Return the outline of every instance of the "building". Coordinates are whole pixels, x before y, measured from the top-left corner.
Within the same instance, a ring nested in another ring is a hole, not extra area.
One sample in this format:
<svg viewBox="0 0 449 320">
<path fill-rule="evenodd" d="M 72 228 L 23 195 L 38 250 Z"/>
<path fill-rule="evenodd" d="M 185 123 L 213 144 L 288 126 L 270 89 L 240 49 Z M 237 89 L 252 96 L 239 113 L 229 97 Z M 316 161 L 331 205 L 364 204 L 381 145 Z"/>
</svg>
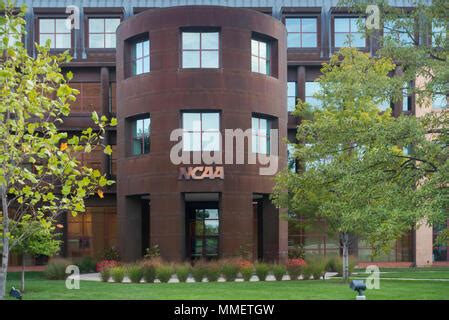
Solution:
<svg viewBox="0 0 449 320">
<path fill-rule="evenodd" d="M 25 43 L 31 56 L 35 53 L 33 43 L 51 40 L 54 53 L 68 48 L 75 59 L 63 67 L 75 74 L 71 85 L 81 91 L 63 128 L 74 133 L 90 125 L 90 111 L 117 116 L 119 123 L 117 129 L 109 130 L 105 139 L 114 147 L 112 158 L 98 152 L 86 156 L 82 161 L 103 170 L 118 181 L 105 195 L 105 199 L 88 199 L 86 214 L 75 217 L 67 216 L 62 221 L 65 227 L 63 254 L 73 258 L 97 254 L 113 246 L 118 247 L 124 260 L 140 259 L 147 247 L 159 245 L 164 258 L 178 261 L 201 257 L 231 256 L 242 250 L 248 250 L 254 258 L 272 260 L 285 259 L 289 246 L 302 245 L 307 252 L 326 255 L 339 254 L 338 238 L 327 235 L 323 221 L 307 232 L 288 225 L 268 198 L 274 183 L 272 177 L 259 174 L 260 164 L 195 164 L 187 166 L 174 164 L 170 157 L 170 151 L 176 142 L 169 139 L 172 129 L 183 128 L 191 143 L 183 145 L 183 150 L 193 155 L 202 151 L 215 151 L 225 158 L 226 154 L 217 144 L 220 135 L 225 136 L 223 129 L 254 129 L 252 152 L 258 154 L 279 153 L 278 168 L 287 165 L 287 147 L 282 138 L 294 139 L 298 119 L 290 114 L 298 97 L 312 103 L 320 67 L 345 41 L 348 35 L 353 36 L 353 45 L 372 54 L 379 45 L 356 31 L 355 17 L 337 6 L 337 0 L 298 0 L 214 1 L 104 0 L 70 1 L 31 0 L 22 2 L 28 4 Z M 406 265 L 429 265 L 435 260 L 449 261 L 448 248 L 438 248 L 433 258 L 433 239 L 437 232 L 429 228 L 419 228 L 398 240 L 390 254 L 378 259 L 382 262 Z M 391 106 L 394 114 L 419 112 L 414 97 L 410 96 Z M 361 261 L 367 261 L 370 251 L 359 238 L 355 240 L 350 252 Z M 64 27 L 64 20 L 72 13 L 78 25 L 72 31 Z M 270 128 L 278 130 L 279 144 L 275 146 L 268 133 Z M 410 7 L 409 0 L 393 1 L 395 6 Z"/>
</svg>

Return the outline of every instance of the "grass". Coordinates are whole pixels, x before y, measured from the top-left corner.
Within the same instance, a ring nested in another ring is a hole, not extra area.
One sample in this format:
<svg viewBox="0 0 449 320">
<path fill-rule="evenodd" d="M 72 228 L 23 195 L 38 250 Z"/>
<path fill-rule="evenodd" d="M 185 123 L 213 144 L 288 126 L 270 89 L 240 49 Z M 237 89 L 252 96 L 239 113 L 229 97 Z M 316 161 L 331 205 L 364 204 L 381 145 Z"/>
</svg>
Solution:
<svg viewBox="0 0 449 320">
<path fill-rule="evenodd" d="M 400 278 L 423 279 L 449 279 L 449 268 L 445 267 L 434 267 L 430 268 L 380 268 L 381 278 Z M 355 273 L 354 278 L 363 278 L 368 275 L 363 268 L 363 270 L 355 270 L 356 274 Z"/>
<path fill-rule="evenodd" d="M 198 283 L 132 284 L 128 283 L 122 284 L 82 281 L 80 285 L 80 290 L 69 290 L 65 288 L 65 281 L 52 281 L 43 279 L 40 272 L 28 272 L 26 278 L 26 292 L 24 296 L 24 300 L 66 300 L 129 299 L 137 300 L 141 299 L 158 300 L 174 299 L 185 300 L 202 300 L 206 299 L 217 300 L 253 299 L 258 300 L 278 300 L 282 299 L 293 300 L 324 299 L 351 300 L 355 298 L 355 293 L 350 290 L 348 286 L 337 279 L 330 280 L 286 281 L 266 282 Z M 449 282 L 438 282 L 391 280 L 381 280 L 381 290 L 367 290 L 366 295 L 368 300 L 393 300 L 402 299 L 425 300 L 449 299 Z M 8 290 L 12 286 L 19 286 L 19 273 L 9 273 L 7 286 Z M 401 273 L 420 274 L 425 270 L 406 270 Z M 424 271 L 430 273 L 431 270 Z"/>
</svg>

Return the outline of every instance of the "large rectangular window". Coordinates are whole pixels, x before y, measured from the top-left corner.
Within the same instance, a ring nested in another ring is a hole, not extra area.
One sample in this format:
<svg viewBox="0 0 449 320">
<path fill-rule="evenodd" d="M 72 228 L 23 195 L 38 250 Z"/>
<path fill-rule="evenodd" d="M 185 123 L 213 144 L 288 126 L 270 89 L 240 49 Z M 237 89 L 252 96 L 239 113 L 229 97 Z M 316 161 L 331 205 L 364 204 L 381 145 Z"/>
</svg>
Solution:
<svg viewBox="0 0 449 320">
<path fill-rule="evenodd" d="M 270 153 L 270 136 L 271 122 L 269 119 L 257 117 L 252 117 L 252 152 L 257 153 L 269 155 Z"/>
<path fill-rule="evenodd" d="M 379 107 L 380 111 L 385 111 L 390 108 L 391 108 L 391 104 L 390 100 L 385 100 L 381 101 L 378 105 L 378 109 Z"/>
<path fill-rule="evenodd" d="M 183 151 L 220 151 L 220 114 L 217 112 L 183 112 L 182 115 L 183 137 Z"/>
<path fill-rule="evenodd" d="M 288 85 L 287 92 L 287 108 L 288 112 L 291 112 L 295 110 L 296 106 L 296 102 L 297 96 L 296 97 L 297 89 L 297 83 L 293 81 L 294 82 L 290 82 L 290 81 L 286 84 Z"/>
<path fill-rule="evenodd" d="M 366 47 L 366 41 L 364 31 L 360 32 L 358 24 L 358 18 L 343 18 L 336 17 L 334 20 L 334 47 Z M 362 22 L 364 25 L 364 18 Z"/>
<path fill-rule="evenodd" d="M 270 54 L 271 48 L 269 42 L 253 39 L 251 41 L 251 68 L 252 72 L 262 73 L 263 74 L 270 75 Z"/>
<path fill-rule="evenodd" d="M 288 143 L 287 146 L 287 153 L 288 169 L 292 172 L 296 172 L 296 165 L 295 150 L 295 146 L 292 144 Z"/>
<path fill-rule="evenodd" d="M 65 18 L 40 18 L 39 21 L 39 45 L 45 45 L 46 41 L 50 39 L 50 49 L 62 49 L 71 48 L 71 29 L 67 27 Z"/>
<path fill-rule="evenodd" d="M 432 109 L 436 110 L 440 110 L 445 109 L 448 107 L 448 98 L 446 95 L 440 94 L 435 94 L 432 100 Z"/>
<path fill-rule="evenodd" d="M 287 46 L 290 48 L 313 48 L 317 47 L 317 18 L 311 17 L 305 18 L 286 18 L 285 23 L 287 31 Z"/>
<path fill-rule="evenodd" d="M 399 46 L 410 46 L 414 44 L 414 23 L 413 19 L 407 18 L 403 18 L 393 21 L 387 21 L 384 23 L 383 34 L 384 41 L 390 41 Z"/>
<path fill-rule="evenodd" d="M 182 32 L 182 68 L 219 68 L 219 32 Z"/>
<path fill-rule="evenodd" d="M 116 30 L 120 22 L 120 18 L 89 18 L 89 48 L 116 48 Z"/>
<path fill-rule="evenodd" d="M 321 100 L 317 99 L 315 96 L 320 90 L 320 83 L 315 81 L 305 82 L 305 102 L 309 103 L 313 108 L 321 108 L 322 105 Z"/>
<path fill-rule="evenodd" d="M 150 72 L 150 43 L 149 39 L 144 39 L 136 41 L 132 45 L 131 54 L 131 58 L 132 74 L 137 75 Z"/>
<path fill-rule="evenodd" d="M 12 31 L 9 27 L 5 25 L 1 25 L 0 27 L 1 29 L 1 33 L 7 34 L 8 36 L 8 43 L 7 47 L 1 40 L 0 43 L 0 50 L 4 50 L 8 47 L 14 47 L 17 43 L 22 41 L 21 30 L 22 29 L 21 25 L 16 26 L 17 32 L 17 33 L 12 32 Z"/>
<path fill-rule="evenodd" d="M 434 20 L 433 22 L 432 20 L 432 33 L 431 37 L 432 41 L 432 46 L 437 47 L 443 47 L 447 40 L 447 26 L 445 22 L 443 21 L 438 20 Z"/>
<path fill-rule="evenodd" d="M 150 142 L 151 122 L 149 117 L 145 118 L 133 120 L 131 128 L 132 132 L 131 131 L 132 155 L 138 155 L 145 154 L 150 152 Z"/>
</svg>

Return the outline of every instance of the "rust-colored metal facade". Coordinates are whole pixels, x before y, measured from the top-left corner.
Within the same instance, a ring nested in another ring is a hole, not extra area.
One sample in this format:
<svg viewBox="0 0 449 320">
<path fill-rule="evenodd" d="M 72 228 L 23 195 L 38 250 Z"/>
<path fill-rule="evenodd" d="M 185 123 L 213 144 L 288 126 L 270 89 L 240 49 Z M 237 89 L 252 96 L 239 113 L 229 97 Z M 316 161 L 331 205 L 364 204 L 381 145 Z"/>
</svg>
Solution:
<svg viewBox="0 0 449 320">
<path fill-rule="evenodd" d="M 173 130 L 181 127 L 181 111 L 186 110 L 215 110 L 221 114 L 221 134 L 225 136 L 224 129 L 250 129 L 252 114 L 260 114 L 273 118 L 279 131 L 279 166 L 283 167 L 286 162 L 286 147 L 283 139 L 287 136 L 286 85 L 286 33 L 284 25 L 278 20 L 253 10 L 209 6 L 201 7 L 190 6 L 145 11 L 123 22 L 117 30 L 117 84 L 118 126 L 117 137 L 118 155 L 117 196 L 120 251 L 126 260 L 138 259 L 142 253 L 141 208 L 136 197 L 149 194 L 150 204 L 150 246 L 159 244 L 163 258 L 171 260 L 182 260 L 190 256 L 186 250 L 186 217 L 184 193 L 218 193 L 220 214 L 219 257 L 234 256 L 241 246 L 251 246 L 256 231 L 253 222 L 253 194 L 269 195 L 274 185 L 273 176 L 263 176 L 259 174 L 259 165 L 243 164 L 238 165 L 224 164 L 224 180 L 178 180 L 178 167 L 170 161 L 170 151 L 175 142 L 170 142 L 170 135 Z M 220 66 L 215 69 L 181 69 L 181 29 L 190 27 L 216 28 L 220 35 Z M 279 218 L 278 210 L 266 200 L 263 207 L 263 258 L 271 260 L 287 254 L 287 223 Z M 136 156 L 126 156 L 126 148 L 130 141 L 126 129 L 126 119 L 140 114 L 151 114 L 151 149 L 148 154 Z M 149 73 L 127 77 L 125 72 L 127 52 L 126 40 L 141 34 L 149 34 L 151 69 Z M 254 33 L 271 38 L 272 76 L 251 72 L 251 40 Z"/>
</svg>

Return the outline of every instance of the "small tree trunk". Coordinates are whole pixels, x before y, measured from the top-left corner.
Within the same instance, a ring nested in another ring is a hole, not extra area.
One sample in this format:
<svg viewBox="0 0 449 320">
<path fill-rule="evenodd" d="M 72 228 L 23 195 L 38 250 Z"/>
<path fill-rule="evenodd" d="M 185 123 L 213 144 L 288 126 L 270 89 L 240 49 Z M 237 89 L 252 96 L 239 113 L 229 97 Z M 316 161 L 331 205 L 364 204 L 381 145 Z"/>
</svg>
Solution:
<svg viewBox="0 0 449 320">
<path fill-rule="evenodd" d="M 20 289 L 22 293 L 25 292 L 25 260 L 26 256 L 24 252 L 22 255 L 22 260 L 21 277 L 21 289 Z"/>
<path fill-rule="evenodd" d="M 346 283 L 349 279 L 349 251 L 348 253 L 349 247 L 349 236 L 347 233 L 343 233 L 342 235 L 343 255 L 343 279 Z"/>
<path fill-rule="evenodd" d="M 6 190 L 4 186 L 0 186 L 1 199 L 2 203 L 2 215 L 3 223 L 2 242 L 3 246 L 2 251 L 2 262 L 0 272 L 0 300 L 4 300 L 5 298 L 6 289 L 7 271 L 9 255 L 9 239 L 7 235 L 9 232 L 9 220 L 7 204 L 7 199 Z"/>
</svg>

